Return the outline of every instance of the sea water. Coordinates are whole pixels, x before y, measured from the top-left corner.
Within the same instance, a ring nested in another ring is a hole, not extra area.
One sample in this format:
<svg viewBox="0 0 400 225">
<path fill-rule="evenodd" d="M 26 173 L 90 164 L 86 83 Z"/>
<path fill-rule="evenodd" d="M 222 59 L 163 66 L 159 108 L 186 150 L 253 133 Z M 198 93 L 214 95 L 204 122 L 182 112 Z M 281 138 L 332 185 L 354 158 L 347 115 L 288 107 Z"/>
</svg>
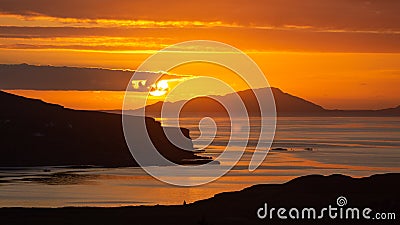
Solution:
<svg viewBox="0 0 400 225">
<path fill-rule="evenodd" d="M 334 118 L 326 117 L 280 117 L 277 122 L 277 127 L 272 149 L 280 148 L 284 150 L 270 150 L 267 156 L 259 168 L 251 173 L 248 169 L 248 164 L 257 142 L 270 140 L 257 140 L 258 133 L 252 129 L 248 146 L 245 154 L 239 162 L 229 173 L 215 181 L 208 184 L 195 187 L 182 187 L 165 184 L 147 174 L 140 168 L 83 168 L 61 167 L 0 168 L 0 207 L 22 206 L 29 207 L 97 206 L 114 207 L 132 205 L 179 204 L 209 198 L 220 192 L 241 190 L 252 185 L 264 183 L 283 183 L 300 176 L 311 174 L 343 174 L 355 177 L 361 177 L 379 173 L 400 172 L 400 117 L 363 118 L 347 117 Z M 211 145 L 206 148 L 206 152 L 202 154 L 216 158 L 225 148 L 230 136 L 230 131 L 241 132 L 231 127 L 229 119 L 223 118 L 214 118 L 218 128 L 215 138 Z M 205 140 L 195 140 L 201 135 L 198 126 L 199 118 L 180 118 L 180 126 L 189 128 L 196 147 L 202 146 Z M 260 118 L 250 118 L 253 129 L 261 126 Z M 172 119 L 165 119 L 160 122 L 165 126 L 171 125 Z M 212 132 L 211 128 L 206 125 L 202 132 Z M 241 140 L 230 140 L 234 143 Z M 224 166 L 223 163 L 215 166 Z"/>
</svg>

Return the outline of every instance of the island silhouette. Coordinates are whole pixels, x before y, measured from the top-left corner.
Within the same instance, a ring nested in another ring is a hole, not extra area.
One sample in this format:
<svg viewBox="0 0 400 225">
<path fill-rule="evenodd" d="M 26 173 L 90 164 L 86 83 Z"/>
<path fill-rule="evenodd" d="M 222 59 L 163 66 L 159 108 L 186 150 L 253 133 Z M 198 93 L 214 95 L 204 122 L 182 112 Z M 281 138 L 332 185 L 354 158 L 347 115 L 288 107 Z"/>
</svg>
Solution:
<svg viewBox="0 0 400 225">
<path fill-rule="evenodd" d="M 398 107 L 376 110 L 330 110 L 304 99 L 284 92 L 278 88 L 273 87 L 265 89 L 270 89 L 274 97 L 277 115 L 277 116 L 288 117 L 322 117 L 387 117 L 400 116 L 400 104 Z M 181 117 L 204 116 L 218 116 L 227 117 L 228 115 L 226 110 L 217 100 L 224 102 L 234 102 L 236 94 L 232 93 L 221 96 L 217 95 L 213 96 L 204 96 L 193 98 L 188 101 L 184 100 L 176 102 L 163 102 L 161 101 L 154 104 L 148 105 L 145 108 L 146 115 L 154 117 L 161 117 L 161 110 L 164 104 L 170 104 L 169 108 L 173 108 L 185 102 L 180 114 Z M 248 90 L 238 91 L 237 94 L 241 99 L 245 106 L 249 116 L 255 117 L 260 116 L 260 111 L 258 102 L 255 96 L 255 93 L 266 91 L 261 89 L 246 89 Z M 138 114 L 144 109 L 137 109 L 130 112 L 133 115 Z"/>
</svg>

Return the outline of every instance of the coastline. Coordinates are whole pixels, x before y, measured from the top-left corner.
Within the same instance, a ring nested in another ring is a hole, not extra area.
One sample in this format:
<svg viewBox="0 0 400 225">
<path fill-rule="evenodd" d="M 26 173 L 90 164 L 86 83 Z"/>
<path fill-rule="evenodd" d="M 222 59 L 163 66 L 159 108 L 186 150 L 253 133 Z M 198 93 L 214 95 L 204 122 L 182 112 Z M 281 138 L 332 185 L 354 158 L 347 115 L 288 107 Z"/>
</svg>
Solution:
<svg viewBox="0 0 400 225">
<path fill-rule="evenodd" d="M 348 207 L 369 207 L 375 212 L 392 212 L 399 216 L 400 202 L 398 192 L 400 185 L 397 181 L 400 179 L 400 173 L 389 173 L 387 174 L 378 174 L 362 178 L 353 178 L 338 174 L 326 176 L 318 175 L 311 175 L 299 177 L 283 184 L 262 184 L 251 186 L 240 191 L 220 193 L 211 198 L 184 205 L 175 205 L 135 206 L 108 208 L 96 207 L 34 208 L 0 208 L 0 215 L 4 224 L 267 224 L 280 224 L 284 223 L 309 224 L 309 219 L 298 220 L 294 219 L 282 220 L 275 216 L 271 219 L 259 219 L 256 214 L 258 209 L 266 203 L 272 207 L 313 207 L 317 209 L 331 205 L 336 206 L 337 197 L 343 196 L 347 198 Z M 314 222 L 341 224 L 364 224 L 371 223 L 374 221 L 363 219 L 358 220 L 344 219 L 333 219 L 325 218 Z M 391 220 L 379 222 L 395 222 Z"/>
</svg>

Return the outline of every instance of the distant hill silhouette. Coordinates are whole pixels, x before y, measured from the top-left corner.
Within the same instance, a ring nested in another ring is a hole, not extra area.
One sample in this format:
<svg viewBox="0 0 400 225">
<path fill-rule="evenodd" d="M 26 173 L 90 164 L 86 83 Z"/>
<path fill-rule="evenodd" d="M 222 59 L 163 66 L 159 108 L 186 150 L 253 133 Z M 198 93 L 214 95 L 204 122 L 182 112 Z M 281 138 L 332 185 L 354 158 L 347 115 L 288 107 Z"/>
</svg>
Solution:
<svg viewBox="0 0 400 225">
<path fill-rule="evenodd" d="M 122 128 L 121 116 L 102 112 L 80 111 L 63 108 L 62 106 L 46 103 L 42 101 L 22 97 L 0 91 L 0 167 L 31 166 L 87 165 L 116 167 L 121 166 L 138 166 L 130 153 L 125 141 Z M 210 161 L 196 155 L 192 152 L 180 149 L 171 144 L 165 136 L 160 123 L 151 118 L 145 118 L 150 137 L 154 145 L 162 155 L 174 162 L 180 164 L 186 163 L 186 160 L 202 159 Z M 185 136 L 189 138 L 189 130 L 181 128 Z M 133 121 L 141 122 L 143 118 L 131 117 Z"/>
<path fill-rule="evenodd" d="M 394 108 L 378 110 L 329 110 L 311 102 L 284 92 L 277 88 L 271 87 L 271 90 L 274 96 L 277 113 L 278 116 L 400 116 L 400 106 Z M 227 112 L 223 106 L 215 100 L 206 96 L 204 97 L 200 97 L 194 98 L 187 102 L 183 107 L 180 115 L 185 117 L 186 116 L 226 116 Z M 249 90 L 251 89 L 237 92 L 243 101 L 250 116 L 256 116 L 260 115 L 259 107 L 253 91 L 257 93 L 261 89 Z M 158 102 L 154 104 L 146 106 L 146 115 L 156 117 L 160 117 L 161 109 L 164 103 L 162 102 Z M 233 101 L 234 94 L 229 94 L 222 96 L 211 96 L 215 98 L 226 101 Z M 131 114 L 136 114 L 139 110 L 133 110 Z M 164 104 L 177 104 L 168 102 Z"/>
</svg>

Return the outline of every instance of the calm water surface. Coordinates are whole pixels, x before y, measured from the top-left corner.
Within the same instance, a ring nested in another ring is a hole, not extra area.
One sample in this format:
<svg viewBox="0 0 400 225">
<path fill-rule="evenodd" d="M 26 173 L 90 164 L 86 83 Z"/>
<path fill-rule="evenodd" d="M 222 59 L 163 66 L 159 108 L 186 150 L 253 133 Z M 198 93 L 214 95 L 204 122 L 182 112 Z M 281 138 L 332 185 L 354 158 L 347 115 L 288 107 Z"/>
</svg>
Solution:
<svg viewBox="0 0 400 225">
<path fill-rule="evenodd" d="M 0 207 L 20 206 L 37 207 L 86 206 L 110 206 L 169 204 L 182 204 L 184 200 L 190 202 L 211 197 L 217 193 L 228 191 L 240 190 L 251 185 L 262 183 L 281 183 L 302 175 L 313 174 L 332 174 L 339 173 L 357 177 L 366 176 L 377 173 L 400 172 L 400 118 L 306 118 L 293 117 L 279 119 L 273 146 L 289 149 L 286 151 L 270 151 L 261 166 L 255 172 L 249 172 L 247 168 L 254 146 L 256 130 L 252 133 L 249 146 L 245 154 L 235 168 L 226 175 L 214 182 L 197 187 L 178 187 L 162 183 L 148 175 L 141 168 L 97 168 L 75 169 L 63 167 L 54 168 L 44 167 L 9 169 L 4 167 L 0 171 Z M 215 140 L 204 154 L 215 157 L 219 155 L 228 139 L 230 130 L 229 121 L 223 118 L 217 118 L 218 130 Z M 181 126 L 189 128 L 194 139 L 199 136 L 198 124 L 199 118 L 186 118 L 181 120 Z M 256 128 L 260 118 L 252 118 L 252 128 Z M 202 140 L 194 141 L 196 147 L 204 144 Z M 171 120 L 162 120 L 163 125 L 170 125 Z M 313 151 L 308 151 L 304 149 L 312 147 Z M 207 126 L 203 132 L 208 133 Z"/>
</svg>

